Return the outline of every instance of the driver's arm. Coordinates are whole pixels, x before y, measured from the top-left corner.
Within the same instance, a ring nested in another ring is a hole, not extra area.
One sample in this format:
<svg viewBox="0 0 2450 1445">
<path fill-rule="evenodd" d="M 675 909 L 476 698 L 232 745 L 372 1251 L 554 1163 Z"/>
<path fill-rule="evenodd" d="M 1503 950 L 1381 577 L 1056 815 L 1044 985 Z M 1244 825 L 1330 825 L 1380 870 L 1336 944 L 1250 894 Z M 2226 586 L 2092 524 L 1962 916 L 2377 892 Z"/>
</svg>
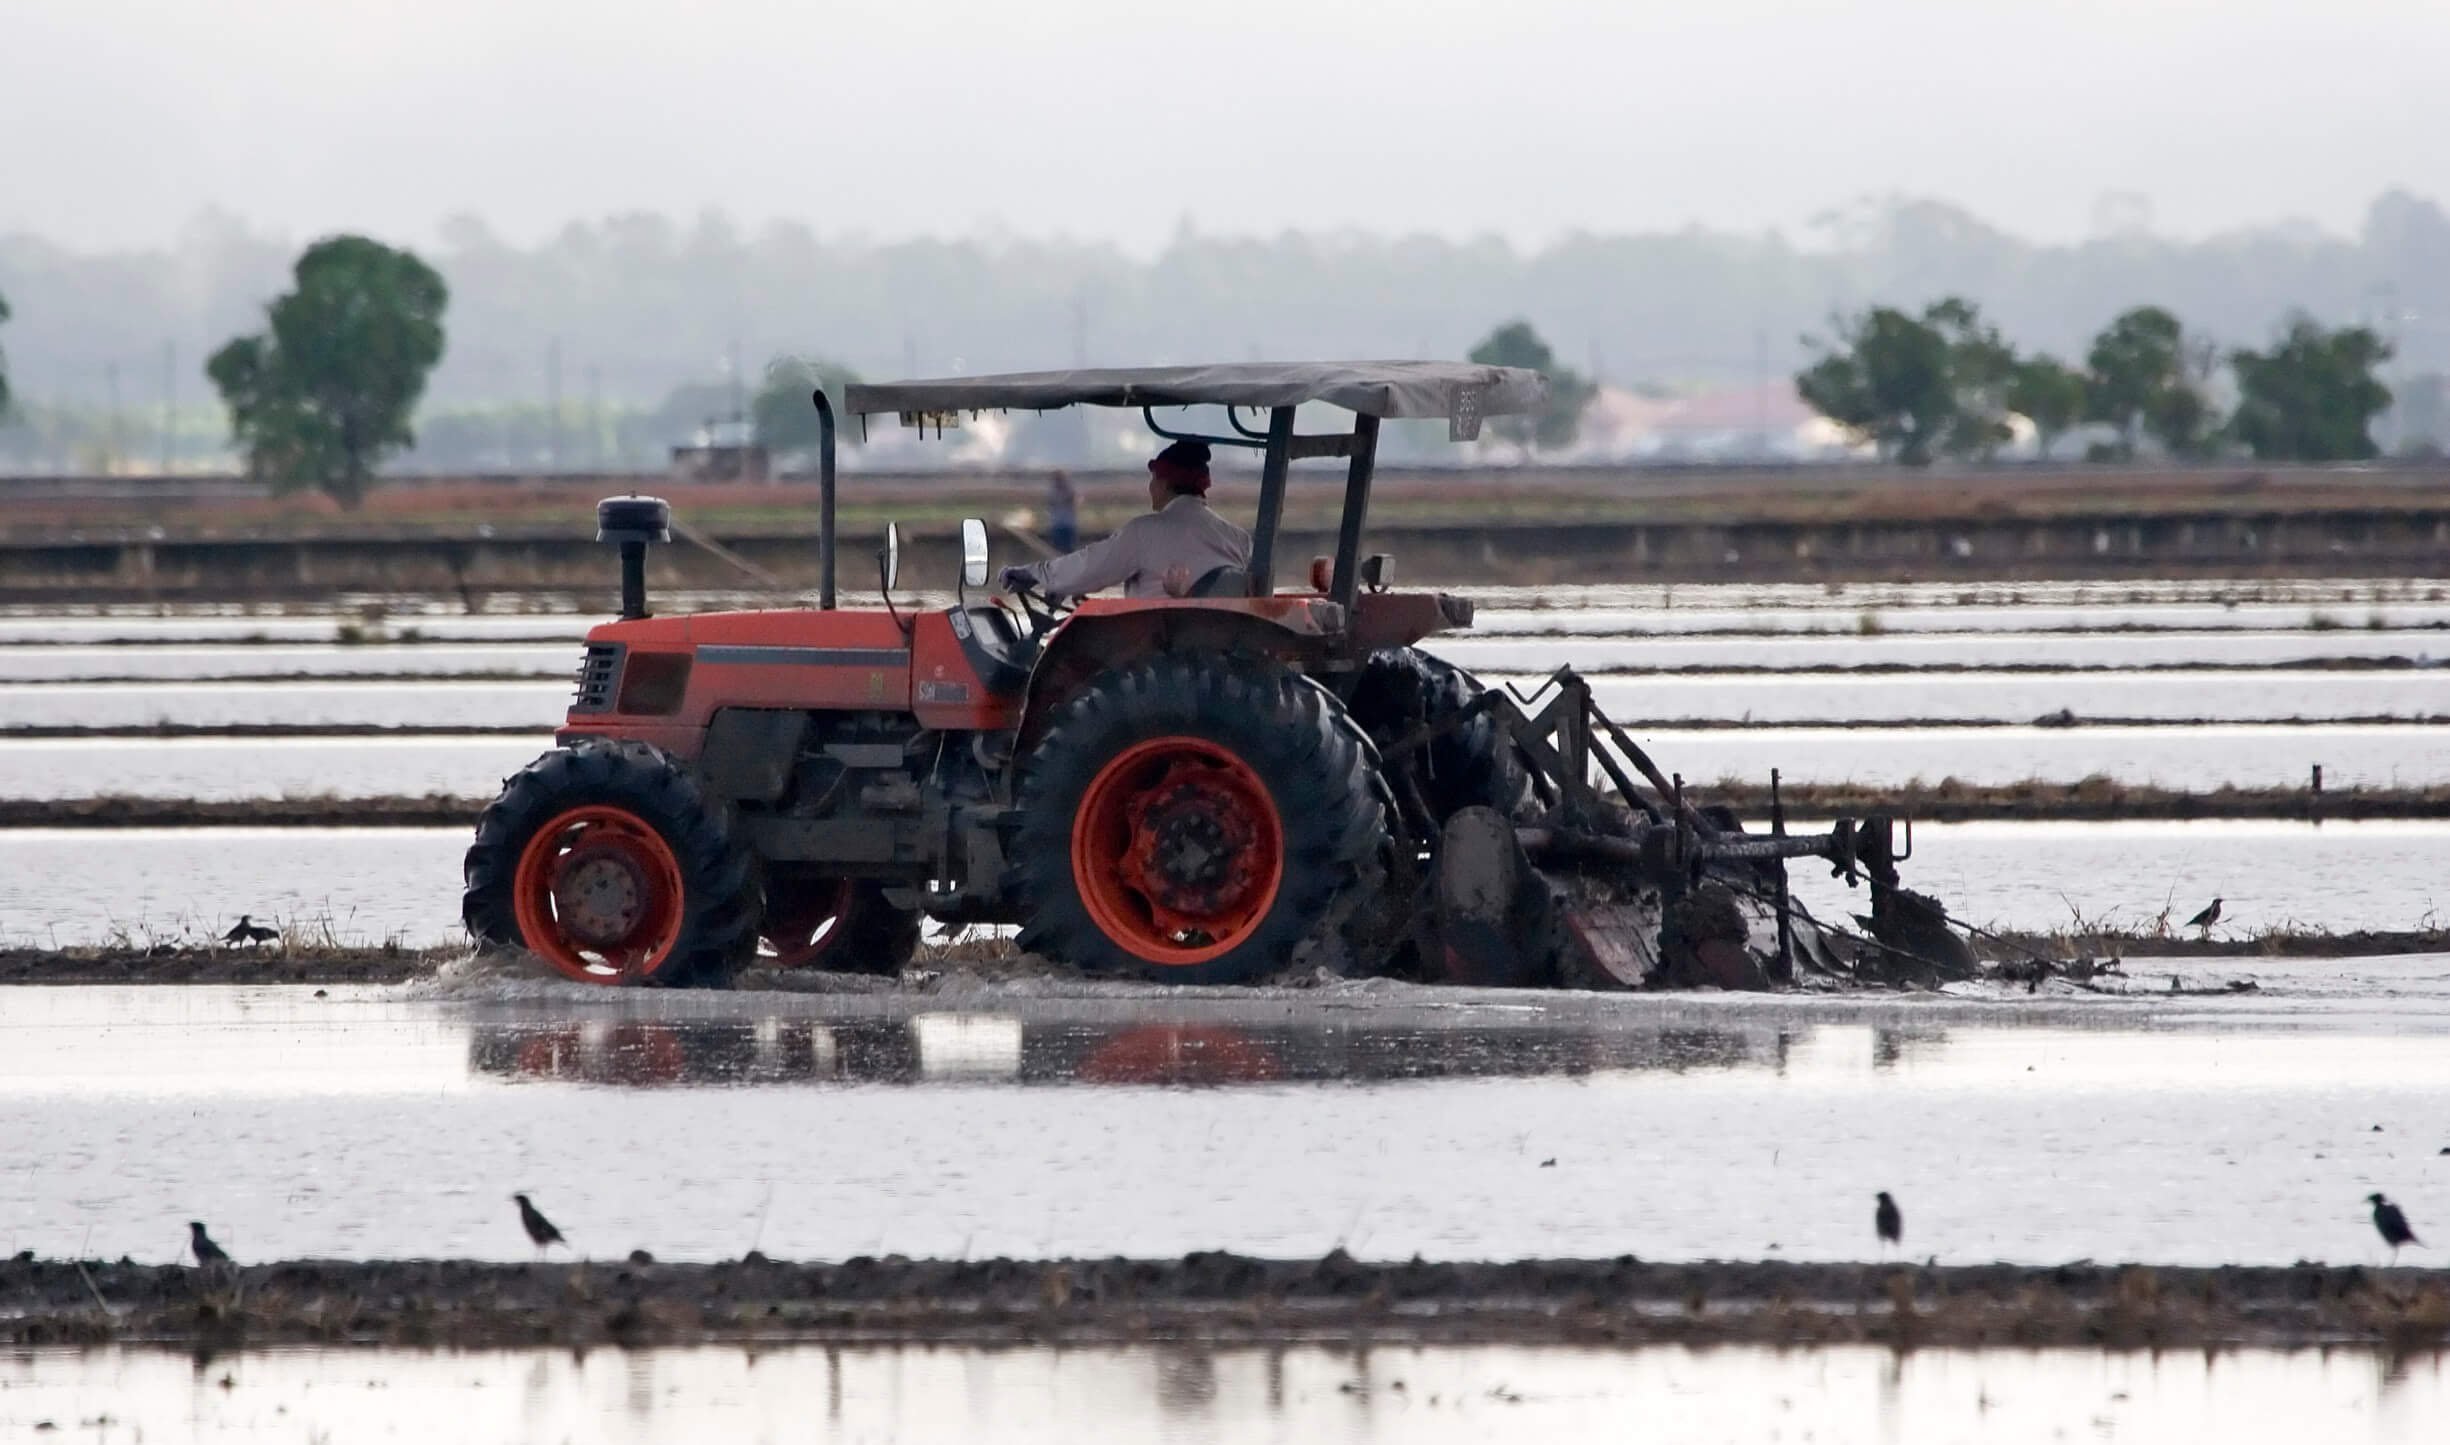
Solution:
<svg viewBox="0 0 2450 1445">
<path fill-rule="evenodd" d="M 1019 569 L 1029 575 L 1044 593 L 1057 597 L 1078 597 L 1121 584 L 1141 570 L 1134 531 L 1137 519 L 1108 538 L 1079 550 Z"/>
</svg>

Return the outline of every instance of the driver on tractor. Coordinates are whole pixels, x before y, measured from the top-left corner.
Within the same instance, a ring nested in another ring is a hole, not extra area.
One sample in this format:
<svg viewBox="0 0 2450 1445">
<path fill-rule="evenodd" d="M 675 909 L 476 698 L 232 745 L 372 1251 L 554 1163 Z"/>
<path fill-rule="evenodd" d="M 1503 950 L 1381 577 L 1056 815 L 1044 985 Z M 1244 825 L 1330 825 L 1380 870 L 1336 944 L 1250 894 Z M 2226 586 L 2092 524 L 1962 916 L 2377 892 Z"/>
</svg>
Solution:
<svg viewBox="0 0 2450 1445">
<path fill-rule="evenodd" d="M 1004 568 L 1000 579 L 1008 591 L 1030 586 L 1052 597 L 1078 597 L 1120 584 L 1129 598 L 1149 598 L 1183 594 L 1218 568 L 1246 568 L 1253 548 L 1247 531 L 1213 511 L 1204 498 L 1211 485 L 1209 446 L 1200 442 L 1177 439 L 1148 463 L 1151 513 L 1133 519 L 1111 537 L 1081 549 L 1034 564 Z"/>
</svg>

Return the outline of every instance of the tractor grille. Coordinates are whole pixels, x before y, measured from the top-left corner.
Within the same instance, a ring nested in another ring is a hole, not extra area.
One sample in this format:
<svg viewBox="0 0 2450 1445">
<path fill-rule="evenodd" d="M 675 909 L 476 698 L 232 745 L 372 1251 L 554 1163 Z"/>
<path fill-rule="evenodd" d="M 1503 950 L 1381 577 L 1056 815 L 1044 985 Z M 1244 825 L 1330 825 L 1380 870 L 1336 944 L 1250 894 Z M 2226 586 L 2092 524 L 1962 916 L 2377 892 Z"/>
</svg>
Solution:
<svg viewBox="0 0 2450 1445">
<path fill-rule="evenodd" d="M 624 648 L 618 643 L 588 644 L 577 677 L 576 692 L 572 708 L 573 713 L 601 713 L 613 710 Z"/>
</svg>

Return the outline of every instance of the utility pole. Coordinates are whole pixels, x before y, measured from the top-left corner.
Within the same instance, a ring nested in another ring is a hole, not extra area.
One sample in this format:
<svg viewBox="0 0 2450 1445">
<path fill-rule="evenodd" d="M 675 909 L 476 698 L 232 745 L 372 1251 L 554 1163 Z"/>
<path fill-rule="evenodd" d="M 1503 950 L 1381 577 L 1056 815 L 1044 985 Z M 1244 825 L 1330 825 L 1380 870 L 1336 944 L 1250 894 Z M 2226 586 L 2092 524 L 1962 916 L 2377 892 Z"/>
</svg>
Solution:
<svg viewBox="0 0 2450 1445">
<path fill-rule="evenodd" d="M 1770 451 L 1768 412 L 1769 371 L 1767 330 L 1757 324 L 1754 335 L 1754 451 L 1758 457 L 1766 459 Z"/>
<path fill-rule="evenodd" d="M 159 470 L 165 477 L 173 471 L 176 428 L 175 381 L 175 340 L 165 339 L 162 349 L 162 417 Z"/>
<path fill-rule="evenodd" d="M 586 368 L 587 400 L 588 463 L 591 469 L 599 473 L 605 470 L 605 442 L 601 410 L 601 380 L 600 367 L 592 364 Z"/>
<path fill-rule="evenodd" d="M 549 340 L 546 358 L 547 405 L 547 472 L 558 474 L 562 468 L 562 407 L 561 340 L 557 335 Z"/>
<path fill-rule="evenodd" d="M 103 471 L 107 475 L 117 475 L 121 447 L 121 403 L 118 361 L 110 360 L 105 363 L 105 375 L 108 399 L 105 451 Z"/>
</svg>

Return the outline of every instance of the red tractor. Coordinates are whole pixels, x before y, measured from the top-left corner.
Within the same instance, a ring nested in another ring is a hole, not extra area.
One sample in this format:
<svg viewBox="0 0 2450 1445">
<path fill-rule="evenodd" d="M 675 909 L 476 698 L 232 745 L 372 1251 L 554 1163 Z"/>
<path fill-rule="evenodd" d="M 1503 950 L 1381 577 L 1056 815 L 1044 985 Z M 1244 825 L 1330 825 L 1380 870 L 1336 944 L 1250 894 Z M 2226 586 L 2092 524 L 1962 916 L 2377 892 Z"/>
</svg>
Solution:
<svg viewBox="0 0 2450 1445">
<path fill-rule="evenodd" d="M 1536 411 L 1546 391 L 1536 372 L 1473 365 L 1403 362 L 1098 370 L 851 386 L 845 410 L 925 427 L 986 410 L 1133 406 L 1164 437 L 1155 408 L 1222 407 L 1226 429 L 1191 439 L 1258 450 L 1262 465 L 1249 568 L 1201 577 L 1179 597 L 1063 603 L 1022 591 L 1008 604 L 974 595 L 988 580 L 985 527 L 964 522 L 958 604 L 937 612 L 896 609 L 899 536 L 888 527 L 879 610 L 836 608 L 834 417 L 822 392 L 821 591 L 817 608 L 651 616 L 644 591 L 646 548 L 668 540 L 668 508 L 652 498 L 609 499 L 599 507 L 599 536 L 622 552 L 622 617 L 590 631 L 574 703 L 553 749 L 515 775 L 482 816 L 465 864 L 464 923 L 480 944 L 523 946 L 569 977 L 600 982 L 722 986 L 766 949 L 777 965 L 895 972 L 917 948 L 921 919 L 1018 925 L 1021 947 L 1084 968 L 1195 983 L 1250 981 L 1303 959 L 1496 983 L 1660 981 L 1683 967 L 1762 975 L 1835 958 L 1815 933 L 1799 947 L 1780 860 L 1814 854 L 1872 876 L 1875 925 L 1900 907 L 1882 819 L 1820 837 L 1737 838 L 1731 819 L 1704 817 L 1651 769 L 1648 797 L 1593 739 L 1615 733 L 1571 676 L 1537 717 L 1411 645 L 1472 620 L 1468 601 L 1388 589 L 1391 561 L 1361 552 L 1381 421 L 1444 418 L 1454 438 L 1475 436 L 1482 416 Z M 1291 464 L 1315 457 L 1346 462 L 1337 549 L 1295 587 L 1279 586 L 1277 542 Z M 1319 402 L 1353 412 L 1351 430 L 1297 435 L 1296 408 Z M 1620 786 L 1604 796 L 1592 787 L 1594 758 Z"/>
</svg>

